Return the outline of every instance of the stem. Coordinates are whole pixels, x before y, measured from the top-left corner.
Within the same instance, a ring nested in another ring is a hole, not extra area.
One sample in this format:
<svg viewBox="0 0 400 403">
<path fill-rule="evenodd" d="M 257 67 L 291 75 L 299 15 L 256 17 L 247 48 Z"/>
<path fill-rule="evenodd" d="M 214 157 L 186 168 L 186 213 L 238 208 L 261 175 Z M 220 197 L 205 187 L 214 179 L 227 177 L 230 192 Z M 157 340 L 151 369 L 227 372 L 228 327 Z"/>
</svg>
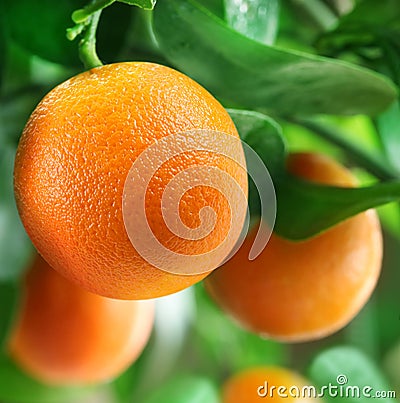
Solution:
<svg viewBox="0 0 400 403">
<path fill-rule="evenodd" d="M 92 14 L 90 18 L 90 21 L 87 25 L 85 30 L 84 35 L 79 45 L 79 54 L 80 58 L 83 63 L 85 68 L 89 69 L 97 67 L 104 65 L 99 58 L 96 51 L 96 32 L 99 20 L 101 13 L 101 9 Z"/>
<path fill-rule="evenodd" d="M 115 2 L 117 0 L 94 0 L 89 4 L 82 9 L 79 9 L 75 11 L 72 15 L 72 20 L 77 24 L 84 22 L 90 17 L 98 11 L 102 10 L 103 9 Z"/>
<path fill-rule="evenodd" d="M 355 144 L 345 139 L 345 136 L 340 134 L 337 130 L 309 119 L 293 118 L 289 118 L 293 123 L 298 124 L 308 129 L 317 134 L 321 137 L 338 146 L 346 151 L 350 158 L 362 166 L 371 173 L 381 180 L 390 180 L 399 178 L 399 174 L 387 163 L 355 145 Z"/>
</svg>

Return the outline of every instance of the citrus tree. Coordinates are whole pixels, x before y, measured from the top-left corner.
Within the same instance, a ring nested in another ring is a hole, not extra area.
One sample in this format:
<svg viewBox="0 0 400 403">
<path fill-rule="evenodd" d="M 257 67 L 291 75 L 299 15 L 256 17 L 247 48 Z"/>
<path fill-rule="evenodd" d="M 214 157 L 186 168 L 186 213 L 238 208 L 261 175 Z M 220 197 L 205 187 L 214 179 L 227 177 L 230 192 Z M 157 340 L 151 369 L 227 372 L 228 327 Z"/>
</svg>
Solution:
<svg viewBox="0 0 400 403">
<path fill-rule="evenodd" d="M 313 387 L 317 394 L 298 401 L 354 402 L 373 397 L 391 403 L 400 395 L 399 249 L 400 235 L 400 2 L 394 0 L 104 0 L 0 1 L 0 370 L 0 400 L 7 402 L 148 402 L 261 402 L 270 387 Z M 277 394 L 269 400 L 289 400 Z M 165 206 L 177 204 L 171 214 Z"/>
</svg>

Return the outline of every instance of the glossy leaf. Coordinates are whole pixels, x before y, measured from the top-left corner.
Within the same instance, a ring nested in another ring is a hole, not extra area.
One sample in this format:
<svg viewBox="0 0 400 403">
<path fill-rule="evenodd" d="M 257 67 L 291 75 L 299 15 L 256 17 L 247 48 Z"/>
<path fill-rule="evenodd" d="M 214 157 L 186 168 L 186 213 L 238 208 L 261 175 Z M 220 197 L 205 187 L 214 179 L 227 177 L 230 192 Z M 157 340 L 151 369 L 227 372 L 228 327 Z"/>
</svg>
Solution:
<svg viewBox="0 0 400 403">
<path fill-rule="evenodd" d="M 5 0 L 3 3 L 3 12 L 7 17 L 4 22 L 7 33 L 13 40 L 25 49 L 39 56 L 52 61 L 67 64 L 80 65 L 77 50 L 77 44 L 69 42 L 65 36 L 65 32 L 68 27 L 72 25 L 71 14 L 74 9 L 78 8 L 85 4 L 85 0 L 62 0 L 58 2 L 56 8 L 53 1 L 49 0 L 45 0 L 41 3 L 40 12 L 38 12 L 37 3 L 32 0 L 23 0 L 16 2 L 12 0 Z"/>
<path fill-rule="evenodd" d="M 383 375 L 372 361 L 360 351 L 351 347 L 334 347 L 319 354 L 313 361 L 309 370 L 310 378 L 314 384 L 320 387 L 327 386 L 331 384 L 335 387 L 343 386 L 341 393 L 339 388 L 335 389 L 339 396 L 330 396 L 327 389 L 323 400 L 329 403 L 357 403 L 361 401 L 377 400 L 386 403 L 394 403 L 396 399 L 386 398 L 379 398 L 374 399 L 376 393 L 381 391 L 386 392 L 391 390 Z M 346 393 L 346 386 L 351 387 L 358 387 L 360 391 L 360 397 L 354 396 L 350 388 Z M 372 397 L 368 397 L 369 392 Z M 363 395 L 364 391 L 367 395 Z"/>
<path fill-rule="evenodd" d="M 368 187 L 354 188 L 346 188 L 320 185 L 300 179 L 288 174 L 285 169 L 286 150 L 279 125 L 270 118 L 262 114 L 249 111 L 229 110 L 241 137 L 261 158 L 271 174 L 275 188 L 278 208 L 274 231 L 284 237 L 289 239 L 298 240 L 305 239 L 316 235 L 345 220 L 365 210 L 395 201 L 400 201 L 400 181 L 388 181 Z M 250 211 L 254 216 L 259 214 L 259 196 L 255 187 L 250 181 L 249 192 L 249 201 Z"/>
<path fill-rule="evenodd" d="M 202 6 L 206 8 L 215 15 L 224 20 L 226 19 L 226 13 L 225 11 L 226 7 L 225 5 L 227 0 L 202 0 Z"/>
<path fill-rule="evenodd" d="M 248 200 L 250 215 L 254 218 L 264 214 L 264 220 L 272 225 L 275 220 L 274 209 L 267 208 L 261 212 L 261 205 L 260 201 L 262 195 L 264 200 L 267 196 L 268 188 L 264 188 L 263 195 L 258 194 L 261 190 L 259 181 L 269 180 L 266 177 L 265 168 L 267 169 L 270 176 L 275 177 L 281 175 L 284 170 L 285 154 L 285 146 L 280 126 L 274 120 L 263 114 L 251 111 L 230 109 L 228 111 L 235 124 L 241 139 L 243 141 L 258 154 L 265 166 L 265 167 L 258 165 L 254 159 L 253 153 L 249 152 L 249 148 L 244 148 L 245 155 L 249 174 L 249 181 Z M 273 205 L 275 206 L 275 194 L 270 194 L 274 198 Z M 272 204 L 266 203 L 271 207 Z"/>
<path fill-rule="evenodd" d="M 15 204 L 13 189 L 13 165 L 15 152 L 15 148 L 1 145 L 0 152 L 0 281 L 11 281 L 17 279 L 26 268 L 32 253 L 32 249 L 30 241 L 21 223 Z"/>
<path fill-rule="evenodd" d="M 146 399 L 145 398 L 143 403 L 157 403 L 161 402 L 166 403 L 219 403 L 218 390 L 212 381 L 206 378 L 196 376 L 184 375 L 174 377 L 171 381 L 160 387 Z"/>
<path fill-rule="evenodd" d="M 269 45 L 273 44 L 277 35 L 279 19 L 279 0 L 225 0 L 225 11 L 227 23 L 233 28 L 244 35 L 259 42 Z"/>
<path fill-rule="evenodd" d="M 66 30 L 74 25 L 71 16 L 73 11 L 82 8 L 87 2 L 83 0 L 60 0 L 55 3 L 53 0 L 42 0 L 38 11 L 38 4 L 33 0 L 4 0 L 3 13 L 8 17 L 4 19 L 5 30 L 13 40 L 26 50 L 46 60 L 71 66 L 81 66 L 78 54 L 78 46 L 77 41 L 71 42 L 66 38 Z M 114 61 L 123 44 L 124 37 L 128 29 L 131 7 L 121 4 L 116 4 L 105 9 L 100 20 L 97 38 L 97 46 L 100 57 L 106 61 Z"/>
<path fill-rule="evenodd" d="M 278 123 L 268 116 L 258 112 L 242 110 L 227 109 L 239 133 L 241 139 L 251 147 L 256 147 L 259 155 L 271 174 L 279 174 L 284 168 L 285 154 L 286 150 L 281 128 Z"/>
<path fill-rule="evenodd" d="M 125 3 L 131 5 L 137 6 L 144 9 L 148 10 L 152 10 L 153 9 L 155 5 L 157 0 L 117 0 L 120 2 Z"/>
<path fill-rule="evenodd" d="M 261 108 L 289 115 L 304 113 L 350 114 L 361 113 L 374 114 L 386 109 L 396 96 L 396 89 L 390 81 L 378 74 L 351 64 L 293 51 L 289 51 L 267 46 L 252 40 L 231 29 L 221 20 L 193 0 L 170 0 L 160 2 L 154 10 L 154 30 L 161 49 L 169 60 L 176 66 L 202 84 L 217 96 L 236 105 L 252 108 Z"/>
<path fill-rule="evenodd" d="M 400 201 L 400 181 L 386 182 L 367 187 L 353 188 L 346 188 L 320 185 L 305 181 L 289 175 L 275 182 L 278 208 L 274 231 L 286 238 L 297 240 L 305 239 L 314 236 L 335 225 L 363 211 L 394 201 Z"/>
<path fill-rule="evenodd" d="M 0 401 L 24 403 L 68 403 L 80 401 L 79 398 L 87 397 L 88 393 L 94 389 L 70 386 L 66 387 L 52 387 L 41 383 L 24 374 L 7 356 L 0 355 L 0 385 Z"/>
</svg>

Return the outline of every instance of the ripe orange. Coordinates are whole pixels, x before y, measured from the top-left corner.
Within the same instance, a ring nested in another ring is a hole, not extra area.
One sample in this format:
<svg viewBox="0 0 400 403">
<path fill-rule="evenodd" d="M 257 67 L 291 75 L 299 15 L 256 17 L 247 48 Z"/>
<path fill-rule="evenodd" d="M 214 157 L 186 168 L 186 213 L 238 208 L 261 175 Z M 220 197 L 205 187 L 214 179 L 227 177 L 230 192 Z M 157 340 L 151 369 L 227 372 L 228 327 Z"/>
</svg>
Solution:
<svg viewBox="0 0 400 403">
<path fill-rule="evenodd" d="M 313 386 L 307 380 L 298 374 L 290 370 L 278 367 L 260 367 L 249 369 L 235 375 L 224 384 L 223 390 L 222 403 L 249 403 L 266 401 L 277 402 L 302 402 L 304 403 L 321 401 L 317 398 L 318 390 L 314 396 L 314 391 L 308 388 Z"/>
<path fill-rule="evenodd" d="M 91 70 L 74 77 L 52 90 L 39 104 L 29 119 L 20 141 L 15 162 L 15 194 L 20 215 L 27 232 L 39 252 L 49 264 L 62 274 L 89 291 L 112 298 L 131 299 L 155 298 L 181 290 L 204 278 L 206 274 L 188 275 L 171 274 L 154 267 L 141 257 L 128 238 L 123 222 L 122 203 L 124 184 L 132 164 L 144 150 L 166 136 L 195 129 L 219 130 L 238 139 L 237 131 L 227 112 L 205 89 L 186 76 L 170 68 L 155 64 L 130 62 L 107 65 Z M 147 189 L 145 205 L 146 215 L 151 229 L 160 243 L 177 253 L 188 255 L 201 255 L 213 249 L 224 240 L 230 226 L 231 213 L 226 198 L 211 186 L 198 186 L 187 191 L 180 201 L 179 213 L 184 225 L 194 229 L 200 224 L 199 211 L 209 205 L 217 214 L 217 222 L 212 232 L 201 240 L 187 240 L 174 235 L 164 223 L 160 202 L 167 183 L 177 174 L 189 168 L 201 165 L 221 169 L 235 179 L 243 191 L 247 192 L 247 176 L 245 170 L 225 155 L 204 151 L 189 151 L 172 158 L 156 171 Z M 239 211 L 244 221 L 246 204 L 233 201 L 231 205 Z M 208 262 L 204 261 L 205 272 L 217 268 L 221 261 Z"/>
<path fill-rule="evenodd" d="M 255 231 L 249 236 L 236 255 L 221 268 L 212 273 L 206 281 L 207 288 L 212 297 L 243 326 L 265 336 L 282 341 L 296 342 L 313 340 L 327 336 L 347 325 L 360 310 L 369 298 L 375 286 L 380 273 L 382 257 L 382 239 L 379 221 L 375 211 L 368 210 L 311 239 L 300 242 L 292 242 L 273 234 L 267 246 L 256 260 L 249 262 L 248 255 L 255 235 Z M 293 154 L 288 161 L 288 167 L 291 172 L 311 181 L 341 186 L 354 186 L 355 180 L 349 171 L 334 161 L 326 157 L 313 154 Z"/>
<path fill-rule="evenodd" d="M 22 302 L 9 341 L 10 353 L 17 363 L 34 377 L 48 384 L 82 384 L 106 381 L 120 374 L 140 355 L 150 336 L 154 320 L 154 301 L 125 301 L 109 299 L 88 292 L 68 281 L 49 266 L 39 255 L 27 275 Z"/>
</svg>

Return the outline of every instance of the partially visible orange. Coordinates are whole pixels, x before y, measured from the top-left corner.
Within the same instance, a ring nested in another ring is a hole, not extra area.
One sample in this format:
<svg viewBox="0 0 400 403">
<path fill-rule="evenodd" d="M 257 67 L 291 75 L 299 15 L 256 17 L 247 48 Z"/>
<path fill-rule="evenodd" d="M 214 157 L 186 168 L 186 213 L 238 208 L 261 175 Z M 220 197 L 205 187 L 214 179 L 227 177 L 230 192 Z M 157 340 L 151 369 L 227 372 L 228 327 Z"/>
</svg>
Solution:
<svg viewBox="0 0 400 403">
<path fill-rule="evenodd" d="M 127 62 L 102 66 L 75 76 L 52 90 L 40 103 L 32 114 L 25 128 L 18 148 L 15 165 L 15 192 L 18 209 L 25 228 L 37 249 L 49 264 L 66 277 L 90 291 L 108 297 L 126 299 L 148 299 L 170 294 L 183 289 L 201 280 L 207 274 L 179 275 L 162 271 L 145 261 L 130 242 L 123 223 L 122 204 L 124 184 L 132 164 L 144 150 L 166 136 L 197 129 L 206 129 L 225 133 L 238 139 L 238 133 L 227 112 L 216 99 L 198 84 L 186 76 L 170 68 L 150 63 Z M 182 196 L 179 211 L 182 221 L 189 229 L 199 226 L 199 210 L 208 205 L 218 214 L 214 231 L 202 239 L 189 241 L 173 234 L 164 222 L 160 205 L 162 195 L 169 181 L 177 174 L 191 167 L 204 166 L 218 168 L 233 177 L 243 191 L 247 192 L 247 174 L 235 161 L 221 154 L 195 150 L 172 158 L 155 172 L 147 191 L 145 205 L 146 214 L 150 227 L 161 244 L 178 253 L 188 255 L 206 254 L 224 241 L 231 224 L 230 206 L 236 209 L 244 222 L 247 204 L 232 200 L 230 205 L 222 194 L 210 186 L 200 185 L 189 190 Z M 209 272 L 221 263 L 222 259 L 204 264 Z M 211 145 L 217 145 L 217 139 L 210 139 Z M 196 267 L 197 272 L 204 268 Z"/>
<path fill-rule="evenodd" d="M 321 401 L 316 397 L 319 391 L 312 386 L 305 378 L 295 372 L 288 369 L 277 367 L 257 367 L 242 371 L 229 379 L 223 386 L 222 403 L 256 403 L 265 401 L 274 402 L 297 402 L 308 403 Z"/>
<path fill-rule="evenodd" d="M 9 341 L 10 354 L 20 366 L 35 378 L 45 383 L 58 385 L 85 384 L 107 381 L 117 376 L 138 358 L 149 339 L 154 321 L 154 301 L 123 301 L 106 298 L 88 292 L 68 281 L 49 266 L 39 255 L 27 275 L 23 291 L 22 302 Z"/>
<path fill-rule="evenodd" d="M 347 325 L 357 314 L 368 300 L 375 287 L 381 269 L 383 244 L 379 220 L 374 210 L 369 210 L 351 218 L 319 235 L 301 242 L 292 242 L 273 234 L 263 252 L 253 262 L 247 259 L 255 235 L 255 231 L 247 238 L 238 253 L 222 267 L 211 274 L 206 281 L 207 289 L 216 302 L 236 320 L 246 328 L 270 338 L 288 342 L 299 342 L 317 339 L 330 335 Z M 355 186 L 355 179 L 350 172 L 332 159 L 320 155 L 303 153 L 291 155 L 288 161 L 288 167 L 291 172 L 305 179 L 324 184 L 343 186 Z"/>
</svg>

